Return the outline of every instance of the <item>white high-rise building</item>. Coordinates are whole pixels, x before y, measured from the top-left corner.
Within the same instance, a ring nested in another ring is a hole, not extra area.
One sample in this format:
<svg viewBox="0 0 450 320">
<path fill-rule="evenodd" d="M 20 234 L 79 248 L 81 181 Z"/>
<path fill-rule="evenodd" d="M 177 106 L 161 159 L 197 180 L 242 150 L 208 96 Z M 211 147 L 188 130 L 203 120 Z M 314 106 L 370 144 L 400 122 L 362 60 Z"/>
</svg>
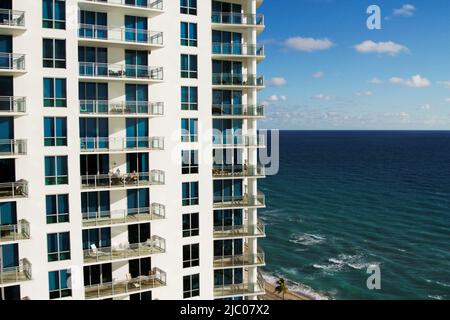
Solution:
<svg viewBox="0 0 450 320">
<path fill-rule="evenodd" d="M 130 299 L 134 300 L 167 299 L 255 299 L 264 292 L 264 283 L 257 269 L 265 264 L 264 254 L 258 246 L 258 239 L 265 236 L 264 224 L 258 219 L 257 210 L 265 205 L 264 196 L 257 190 L 257 179 L 264 176 L 264 169 L 258 163 L 258 149 L 264 147 L 264 139 L 257 132 L 257 120 L 264 116 L 264 107 L 258 106 L 257 92 L 265 86 L 256 66 L 264 57 L 264 49 L 257 45 L 257 36 L 264 28 L 264 18 L 256 13 L 263 0 L 0 0 L 0 299 Z"/>
</svg>

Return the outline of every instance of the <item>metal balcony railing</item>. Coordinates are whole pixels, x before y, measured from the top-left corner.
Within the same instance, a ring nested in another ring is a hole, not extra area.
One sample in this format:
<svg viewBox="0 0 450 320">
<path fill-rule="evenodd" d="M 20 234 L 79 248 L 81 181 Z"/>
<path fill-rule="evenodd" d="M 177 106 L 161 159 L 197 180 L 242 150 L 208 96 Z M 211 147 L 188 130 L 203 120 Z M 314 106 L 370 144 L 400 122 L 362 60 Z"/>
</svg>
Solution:
<svg viewBox="0 0 450 320">
<path fill-rule="evenodd" d="M 241 267 L 250 266 L 265 265 L 265 254 L 263 250 L 259 248 L 257 254 L 250 254 L 245 251 L 241 254 L 230 255 L 220 256 L 215 256 L 213 263 L 214 268 L 218 268 Z"/>
<path fill-rule="evenodd" d="M 154 67 L 142 65 L 128 65 L 114 64 L 102 63 L 80 62 L 79 65 L 79 75 L 83 77 L 105 77 L 113 79 L 129 79 L 146 80 L 163 81 L 163 67 Z"/>
<path fill-rule="evenodd" d="M 136 223 L 149 221 L 156 220 L 165 219 L 165 206 L 161 204 L 156 203 L 152 203 L 150 208 L 144 208 L 128 209 L 111 211 L 91 212 L 86 212 L 82 213 L 83 220 L 83 226 L 86 227 L 105 226 L 106 225 L 123 224 Z"/>
<path fill-rule="evenodd" d="M 4 26 L 15 27 L 24 27 L 25 25 L 25 12 L 23 11 L 14 10 L 6 9 L 0 9 L 0 27 Z"/>
<path fill-rule="evenodd" d="M 12 242 L 21 240 L 30 239 L 30 225 L 28 221 L 24 219 L 18 221 L 18 222 L 14 224 L 4 225 L 0 225 L 0 242 Z"/>
<path fill-rule="evenodd" d="M 123 138 L 118 137 L 116 138 L 80 138 L 80 146 L 81 152 L 114 152 L 127 151 L 150 150 L 164 150 L 164 137 L 145 137 Z"/>
<path fill-rule="evenodd" d="M 232 13 L 216 12 L 212 12 L 212 23 L 226 24 L 239 25 L 262 26 L 264 26 L 264 14 L 252 14 Z"/>
<path fill-rule="evenodd" d="M 166 249 L 165 239 L 154 235 L 149 239 L 145 242 L 141 243 L 136 243 L 132 244 L 126 243 L 111 247 L 107 247 L 97 248 L 93 246 L 89 249 L 83 251 L 84 253 L 84 263 L 93 263 L 100 262 L 134 258 L 139 257 L 151 255 L 153 254 L 164 253 Z"/>
<path fill-rule="evenodd" d="M 265 106 L 263 105 L 258 106 L 254 105 L 250 105 L 228 104 L 212 104 L 212 115 L 215 117 L 265 117 Z"/>
<path fill-rule="evenodd" d="M 213 147 L 219 148 L 231 146 L 236 147 L 265 147 L 265 137 L 263 134 L 255 135 L 239 135 L 213 134 Z"/>
<path fill-rule="evenodd" d="M 116 102 L 105 100 L 80 100 L 80 113 L 84 115 L 88 114 L 97 115 L 103 115 L 116 116 L 120 115 L 127 116 L 133 115 L 140 116 L 160 116 L 164 115 L 164 102 L 131 101 L 121 102 Z"/>
<path fill-rule="evenodd" d="M 26 111 L 26 98 L 24 97 L 4 96 L 0 96 L 0 113 L 25 113 Z"/>
<path fill-rule="evenodd" d="M 258 219 L 257 224 L 250 225 L 248 221 L 245 221 L 243 225 L 221 226 L 214 226 L 213 231 L 214 237 L 217 238 L 240 237 L 244 237 L 249 236 L 247 237 L 264 236 L 265 234 L 265 225 L 262 220 Z"/>
<path fill-rule="evenodd" d="M 25 55 L 23 54 L 9 53 L 1 53 L 0 51 L 0 70 L 24 71 L 25 69 Z"/>
<path fill-rule="evenodd" d="M 17 198 L 28 197 L 28 183 L 27 181 L 22 179 L 16 182 L 12 182 L 0 183 L 0 199 L 11 198 Z"/>
<path fill-rule="evenodd" d="M 92 39 L 127 43 L 148 44 L 146 45 L 163 46 L 163 33 L 158 31 L 152 31 L 128 28 L 116 27 L 111 27 L 99 25 L 85 24 L 79 24 L 79 37 L 83 39 Z"/>
<path fill-rule="evenodd" d="M 212 54 L 225 55 L 249 56 L 256 56 L 263 57 L 265 56 L 264 49 L 263 45 L 248 44 L 236 43 L 212 43 Z"/>
<path fill-rule="evenodd" d="M 243 165 L 237 164 L 235 165 L 213 165 L 212 174 L 213 172 L 213 177 L 219 178 L 236 177 L 261 177 L 265 176 L 265 167 L 261 165 L 253 166 Z"/>
<path fill-rule="evenodd" d="M 264 77 L 252 74 L 241 74 L 219 73 L 213 73 L 212 77 L 212 81 L 213 85 L 222 86 L 243 86 L 264 87 Z"/>
<path fill-rule="evenodd" d="M 30 280 L 32 279 L 32 266 L 30 262 L 25 258 L 20 260 L 18 266 L 8 267 L 0 267 L 0 284 L 12 283 Z"/>
<path fill-rule="evenodd" d="M 252 283 L 248 281 L 244 281 L 243 283 L 239 284 L 232 284 L 214 285 L 214 295 L 216 298 L 221 297 L 225 297 L 237 295 L 242 295 L 265 294 L 265 281 L 261 273 L 258 272 L 258 275 L 256 283 Z"/>
<path fill-rule="evenodd" d="M 0 139 L 0 156 L 7 156 L 12 155 L 10 156 L 19 155 L 26 155 L 27 153 L 27 140 L 19 139 Z"/>
<path fill-rule="evenodd" d="M 164 9 L 163 4 L 163 0 L 136 0 L 132 1 L 128 0 L 83 0 L 83 1 L 100 3 L 104 4 L 119 5 L 134 7 L 140 8 L 144 8 L 156 10 L 162 10 Z"/>
<path fill-rule="evenodd" d="M 258 192 L 257 196 L 251 196 L 247 194 L 240 196 L 215 196 L 213 200 L 214 202 L 213 204 L 214 208 L 229 208 L 252 207 L 265 207 L 265 196 L 262 192 Z"/>
<path fill-rule="evenodd" d="M 163 185 L 165 182 L 165 175 L 164 171 L 158 170 L 154 170 L 149 173 L 143 172 L 139 172 L 123 174 L 112 173 L 108 174 L 90 175 L 85 175 L 81 176 L 81 187 L 84 189 L 102 189 L 107 188 L 112 189 L 116 188 L 133 187 L 143 187 L 153 185 Z"/>
<path fill-rule="evenodd" d="M 152 289 L 155 288 L 165 286 L 167 282 L 167 277 L 166 272 L 158 268 L 153 268 L 148 275 L 141 275 L 135 278 L 131 278 L 131 275 L 128 274 L 127 279 L 123 280 L 114 280 L 111 282 L 98 284 L 96 285 L 85 286 L 85 299 L 94 299 L 111 296 L 131 294 L 135 292 Z"/>
</svg>

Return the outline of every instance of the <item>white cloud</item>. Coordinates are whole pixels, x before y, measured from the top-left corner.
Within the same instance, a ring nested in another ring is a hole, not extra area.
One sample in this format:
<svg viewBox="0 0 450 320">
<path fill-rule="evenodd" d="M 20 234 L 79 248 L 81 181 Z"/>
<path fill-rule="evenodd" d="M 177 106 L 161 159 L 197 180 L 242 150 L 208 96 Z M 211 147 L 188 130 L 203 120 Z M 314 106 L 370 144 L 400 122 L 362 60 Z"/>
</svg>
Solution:
<svg viewBox="0 0 450 320">
<path fill-rule="evenodd" d="M 408 48 L 404 46 L 391 41 L 385 42 L 380 42 L 376 43 L 376 42 L 370 40 L 366 40 L 361 43 L 354 46 L 354 47 L 357 52 L 366 54 L 371 53 L 387 54 L 393 56 L 397 55 L 403 52 L 409 52 Z"/>
<path fill-rule="evenodd" d="M 365 91 L 361 92 L 357 92 L 356 95 L 359 96 L 372 96 L 373 94 L 373 92 L 371 91 Z"/>
<path fill-rule="evenodd" d="M 396 16 L 411 17 L 413 16 L 416 10 L 415 6 L 410 4 L 405 4 L 400 8 L 394 9 L 393 14 L 394 15 Z"/>
<path fill-rule="evenodd" d="M 312 77 L 316 79 L 321 78 L 324 76 L 324 72 L 320 71 L 315 72 L 312 76 Z"/>
<path fill-rule="evenodd" d="M 368 79 L 368 83 L 375 84 L 382 84 L 384 81 L 380 79 L 379 79 L 376 77 L 373 78 L 369 80 Z"/>
<path fill-rule="evenodd" d="M 326 38 L 320 39 L 309 38 L 299 37 L 292 37 L 287 39 L 284 43 L 285 48 L 298 51 L 305 52 L 311 52 L 315 51 L 326 50 L 330 48 L 334 45 L 333 42 Z"/>
<path fill-rule="evenodd" d="M 268 85 L 271 86 L 276 86 L 278 87 L 283 86 L 287 84 L 287 80 L 285 78 L 281 77 L 273 77 L 268 81 Z"/>
<path fill-rule="evenodd" d="M 426 104 L 421 106 L 418 108 L 421 110 L 429 110 L 431 109 L 431 105 L 430 104 Z"/>
<path fill-rule="evenodd" d="M 262 105 L 267 106 L 268 106 L 276 102 L 287 101 L 287 96 L 283 95 L 272 95 L 262 101 Z"/>
<path fill-rule="evenodd" d="M 450 98 L 446 98 L 445 101 L 449 103 L 450 103 Z"/>
<path fill-rule="evenodd" d="M 331 97 L 327 95 L 320 93 L 322 94 L 318 94 L 312 97 L 312 99 L 319 100 L 327 101 L 331 100 Z"/>
<path fill-rule="evenodd" d="M 394 77 L 390 78 L 389 81 L 390 83 L 395 84 L 402 85 L 410 87 L 419 88 L 430 87 L 431 83 L 428 79 L 423 77 L 420 75 L 415 75 L 410 78 L 406 78 Z"/>
<path fill-rule="evenodd" d="M 448 81 L 439 81 L 436 83 L 444 86 L 450 89 L 450 80 Z"/>
</svg>

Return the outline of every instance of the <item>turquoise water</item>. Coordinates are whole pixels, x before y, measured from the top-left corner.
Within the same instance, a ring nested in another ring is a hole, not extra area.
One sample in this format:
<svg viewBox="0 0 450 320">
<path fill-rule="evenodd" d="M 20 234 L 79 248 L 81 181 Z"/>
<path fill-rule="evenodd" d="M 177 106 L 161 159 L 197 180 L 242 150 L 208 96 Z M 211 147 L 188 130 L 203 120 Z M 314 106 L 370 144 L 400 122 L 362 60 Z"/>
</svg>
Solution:
<svg viewBox="0 0 450 320">
<path fill-rule="evenodd" d="M 317 293 L 332 299 L 450 299 L 450 132 L 318 132 L 284 131 L 280 133 L 280 173 L 260 182 L 260 188 L 267 194 L 267 208 L 259 213 L 267 224 L 267 238 L 260 242 L 267 254 L 265 273 L 280 275 L 309 287 Z M 366 285 L 368 265 L 380 265 L 381 273 L 381 290 L 368 290 Z M 309 290 L 303 286 L 296 290 Z"/>
</svg>

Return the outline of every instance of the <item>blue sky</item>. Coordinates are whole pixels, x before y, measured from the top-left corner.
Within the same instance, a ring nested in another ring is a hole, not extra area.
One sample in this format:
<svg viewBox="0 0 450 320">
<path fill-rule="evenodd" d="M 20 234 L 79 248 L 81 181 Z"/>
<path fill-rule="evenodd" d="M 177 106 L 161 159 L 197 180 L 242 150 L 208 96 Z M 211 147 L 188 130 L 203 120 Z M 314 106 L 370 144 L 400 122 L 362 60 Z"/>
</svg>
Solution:
<svg viewBox="0 0 450 320">
<path fill-rule="evenodd" d="M 259 72 L 265 76 L 268 86 L 260 95 L 260 100 L 267 104 L 267 119 L 260 124 L 266 128 L 293 129 L 399 129 L 450 130 L 450 0 L 408 0 L 404 1 L 390 0 L 265 0 L 259 11 L 265 15 L 266 29 L 259 37 L 259 42 L 264 43 L 267 59 L 259 65 Z M 368 6 L 375 4 L 381 8 L 382 30 L 369 30 L 366 25 Z"/>
</svg>

